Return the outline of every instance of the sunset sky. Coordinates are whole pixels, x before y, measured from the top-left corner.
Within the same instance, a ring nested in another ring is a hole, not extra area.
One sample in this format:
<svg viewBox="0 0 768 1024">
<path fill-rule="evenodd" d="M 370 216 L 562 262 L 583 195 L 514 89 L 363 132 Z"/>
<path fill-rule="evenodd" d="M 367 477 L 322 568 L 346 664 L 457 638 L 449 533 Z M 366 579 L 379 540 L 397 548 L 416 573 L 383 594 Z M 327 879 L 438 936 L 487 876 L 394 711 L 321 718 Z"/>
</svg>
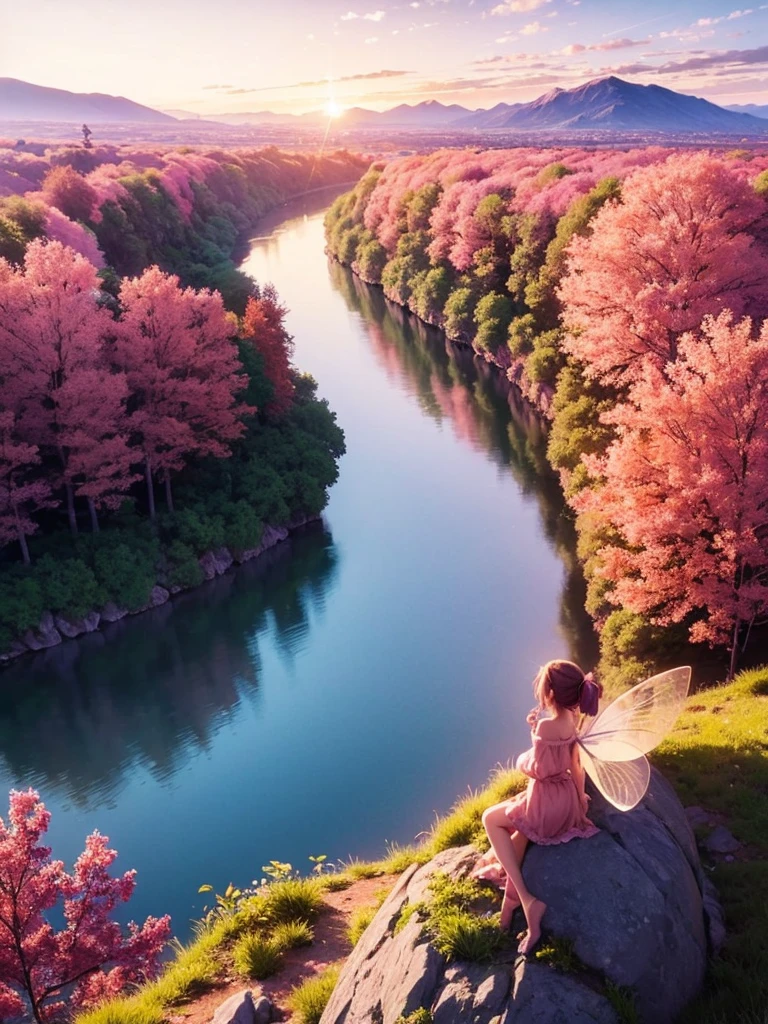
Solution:
<svg viewBox="0 0 768 1024">
<path fill-rule="evenodd" d="M 572 87 L 598 75 L 615 74 L 643 84 L 651 82 L 723 103 L 768 102 L 768 3 L 738 9 L 723 0 L 680 3 L 673 0 L 431 0 L 359 2 L 355 0 L 216 0 L 28 0 L 5 7 L 0 45 L 0 75 L 75 91 L 121 94 L 154 107 L 204 113 L 264 110 L 303 112 L 333 105 L 379 108 L 431 98 L 472 107 L 530 100 L 554 87 Z"/>
</svg>

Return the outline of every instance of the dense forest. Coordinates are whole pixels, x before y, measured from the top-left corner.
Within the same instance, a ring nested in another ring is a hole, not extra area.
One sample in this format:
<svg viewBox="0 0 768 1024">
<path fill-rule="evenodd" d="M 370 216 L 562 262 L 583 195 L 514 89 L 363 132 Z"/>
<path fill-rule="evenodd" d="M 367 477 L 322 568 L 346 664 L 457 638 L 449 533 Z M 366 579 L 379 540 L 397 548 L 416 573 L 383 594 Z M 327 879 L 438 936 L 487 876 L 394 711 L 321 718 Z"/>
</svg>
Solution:
<svg viewBox="0 0 768 1024">
<path fill-rule="evenodd" d="M 235 153 L 156 152 L 109 148 L 36 150 L 35 146 L 0 149 L 0 540 L 0 651 L 18 653 L 40 641 L 35 635 L 45 612 L 69 635 L 94 625 L 83 620 L 109 605 L 119 612 L 147 607 L 158 584 L 174 593 L 204 579 L 200 556 L 224 547 L 237 559 L 258 548 L 265 525 L 286 525 L 316 516 L 324 506 L 345 442 L 328 404 L 316 398 L 315 381 L 293 369 L 284 308 L 271 286 L 260 287 L 236 269 L 232 256 L 260 215 L 294 194 L 356 179 L 365 165 L 345 152 L 314 159 L 270 150 Z"/>
<path fill-rule="evenodd" d="M 723 155 L 648 148 L 628 151 L 572 150 L 444 151 L 373 166 L 353 190 L 334 202 L 325 222 L 329 251 L 370 283 L 381 284 L 386 295 L 499 366 L 550 419 L 548 459 L 559 472 L 576 520 L 579 554 L 588 579 L 587 608 L 600 629 L 603 673 L 619 682 L 633 679 L 686 639 L 731 649 L 731 671 L 768 616 L 768 324 L 768 154 L 740 150 Z"/>
</svg>

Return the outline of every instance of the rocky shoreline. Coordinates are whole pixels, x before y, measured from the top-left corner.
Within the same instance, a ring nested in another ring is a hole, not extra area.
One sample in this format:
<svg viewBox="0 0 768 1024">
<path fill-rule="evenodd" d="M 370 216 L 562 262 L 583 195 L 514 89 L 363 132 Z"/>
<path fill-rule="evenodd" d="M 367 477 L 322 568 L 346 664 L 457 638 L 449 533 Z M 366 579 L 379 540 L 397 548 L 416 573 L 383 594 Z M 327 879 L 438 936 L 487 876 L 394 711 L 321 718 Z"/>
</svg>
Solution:
<svg viewBox="0 0 768 1024">
<path fill-rule="evenodd" d="M 28 629 L 5 651 L 0 654 L 0 665 L 10 663 L 22 655 L 52 648 L 68 640 L 96 631 L 105 625 L 119 621 L 125 617 L 137 615 L 165 604 L 174 596 L 197 588 L 176 586 L 161 578 L 153 586 L 146 602 L 133 610 L 119 606 L 111 601 L 79 618 L 75 619 L 48 611 L 44 611 L 37 629 Z M 265 524 L 260 542 L 256 547 L 236 552 L 224 546 L 207 552 L 198 559 L 204 578 L 197 586 L 203 586 L 209 581 L 246 562 L 251 561 L 288 538 L 291 532 L 320 519 L 320 515 L 296 520 L 283 527 Z"/>
</svg>

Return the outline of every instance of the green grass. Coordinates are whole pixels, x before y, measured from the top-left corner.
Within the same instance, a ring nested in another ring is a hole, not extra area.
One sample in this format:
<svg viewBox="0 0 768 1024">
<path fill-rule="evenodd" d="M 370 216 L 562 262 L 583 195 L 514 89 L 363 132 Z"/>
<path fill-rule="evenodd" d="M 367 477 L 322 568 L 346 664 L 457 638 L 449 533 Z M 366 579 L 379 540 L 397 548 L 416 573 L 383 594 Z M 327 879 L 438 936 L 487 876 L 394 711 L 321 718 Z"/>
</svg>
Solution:
<svg viewBox="0 0 768 1024">
<path fill-rule="evenodd" d="M 348 940 L 353 947 L 356 945 L 375 916 L 377 908 L 374 906 L 363 906 L 356 909 L 352 915 L 346 932 Z"/>
<path fill-rule="evenodd" d="M 552 937 L 536 951 L 535 958 L 539 961 L 545 963 L 562 972 L 572 974 L 580 972 L 583 968 L 583 964 L 575 953 L 573 940 L 565 938 Z"/>
<path fill-rule="evenodd" d="M 328 873 L 320 876 L 318 880 L 319 885 L 326 891 L 340 891 L 349 888 L 353 880 L 342 873 Z"/>
<path fill-rule="evenodd" d="M 281 950 L 285 950 L 310 945 L 314 939 L 313 929 L 308 922 L 300 920 L 292 920 L 277 925 L 273 930 L 271 936 L 272 940 Z"/>
<path fill-rule="evenodd" d="M 635 997 L 631 988 L 624 986 L 620 986 L 606 980 L 605 985 L 605 996 L 611 1004 L 621 1024 L 640 1024 L 640 1020 L 636 1006 Z"/>
<path fill-rule="evenodd" d="M 386 887 L 375 893 L 375 901 L 369 905 L 358 907 L 351 916 L 346 935 L 350 943 L 354 947 L 360 939 L 389 893 L 390 889 Z"/>
<path fill-rule="evenodd" d="M 764 668 L 742 672 L 732 683 L 695 693 L 670 737 L 654 753 L 653 760 L 675 787 L 684 804 L 697 804 L 719 814 L 744 846 L 744 857 L 710 866 L 724 905 L 729 938 L 720 958 L 712 963 L 705 992 L 681 1018 L 681 1024 L 768 1024 L 768 723 L 768 667 Z M 270 885 L 266 897 L 254 897 L 235 914 L 210 921 L 191 945 L 180 950 L 158 981 L 142 987 L 136 994 L 113 1000 L 77 1018 L 77 1024 L 162 1024 L 169 1009 L 205 989 L 222 970 L 221 953 L 234 938 L 292 922 L 299 931 L 320 912 L 324 891 L 346 888 L 358 879 L 400 873 L 413 863 L 425 863 L 446 847 L 473 842 L 483 850 L 487 845 L 481 820 L 482 810 L 520 791 L 526 779 L 514 770 L 499 768 L 483 791 L 470 793 L 458 801 L 447 816 L 436 821 L 419 846 L 391 847 L 379 862 L 350 861 L 341 871 L 309 879 L 290 879 Z M 450 956 L 483 960 L 494 955 L 494 920 L 481 918 L 471 911 L 476 894 L 451 883 L 441 891 L 439 881 L 430 903 L 407 906 L 400 917 L 398 929 L 417 911 Z M 333 982 L 321 976 L 307 983 L 309 993 L 297 1014 L 297 1024 L 312 1024 L 323 990 L 330 994 Z M 625 991 L 616 988 L 611 999 L 626 1024 L 632 1024 L 634 1005 Z M 550 963 L 567 964 L 569 959 L 562 943 L 554 939 Z"/>
<path fill-rule="evenodd" d="M 655 752 L 652 759 L 673 784 L 684 805 L 699 805 L 722 816 L 727 827 L 745 846 L 733 862 L 717 861 L 711 868 L 711 875 L 723 902 L 728 936 L 720 957 L 711 964 L 705 991 L 681 1018 L 687 1024 L 713 1024 L 748 1021 L 764 1024 L 768 1021 L 768 667 L 741 672 L 731 683 L 695 693 L 670 737 Z"/>
<path fill-rule="evenodd" d="M 186 947 L 178 946 L 176 956 L 158 980 L 143 986 L 134 994 L 111 1000 L 77 1017 L 78 1024 L 160 1024 L 167 1016 L 166 1009 L 193 997 L 212 985 L 221 969 L 216 957 L 216 951 L 225 939 L 225 928 L 218 926 L 213 928 Z"/>
<path fill-rule="evenodd" d="M 315 878 L 290 878 L 269 884 L 265 898 L 264 913 L 269 921 L 274 924 L 298 920 L 308 922 L 316 918 L 323 906 L 323 885 Z"/>
<path fill-rule="evenodd" d="M 498 914 L 489 918 L 480 915 L 479 909 L 483 908 L 489 899 L 486 892 L 475 880 L 468 878 L 453 879 L 443 873 L 435 873 L 429 883 L 430 898 L 423 902 L 407 906 L 397 923 L 396 932 L 414 914 L 418 914 L 424 921 L 423 929 L 434 948 L 449 960 L 460 960 L 481 963 L 491 962 L 507 942 L 508 936 L 500 930 Z"/>
<path fill-rule="evenodd" d="M 429 1010 L 421 1008 L 414 1011 L 406 1016 L 400 1016 L 394 1024 L 433 1024 L 433 1016 Z"/>
<path fill-rule="evenodd" d="M 235 945 L 233 952 L 233 959 L 236 972 L 244 977 L 260 980 L 277 973 L 282 964 L 282 954 L 285 947 L 281 947 L 272 937 L 258 933 L 243 935 Z"/>
<path fill-rule="evenodd" d="M 294 1024 L 318 1024 L 335 986 L 338 978 L 339 970 L 337 966 L 331 966 L 321 973 L 304 981 L 293 989 L 288 997 L 287 1003 L 293 1014 Z"/>
<path fill-rule="evenodd" d="M 355 881 L 377 877 L 383 873 L 378 861 L 371 862 L 363 861 L 356 858 L 344 863 L 342 872 L 342 876 Z"/>
</svg>

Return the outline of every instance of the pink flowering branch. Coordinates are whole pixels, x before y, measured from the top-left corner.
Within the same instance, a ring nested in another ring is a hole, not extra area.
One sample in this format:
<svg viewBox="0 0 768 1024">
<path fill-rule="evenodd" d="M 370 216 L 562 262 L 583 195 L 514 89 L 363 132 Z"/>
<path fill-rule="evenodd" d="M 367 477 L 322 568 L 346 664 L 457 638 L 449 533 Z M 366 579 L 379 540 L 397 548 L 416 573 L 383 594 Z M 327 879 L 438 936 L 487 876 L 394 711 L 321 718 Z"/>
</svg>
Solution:
<svg viewBox="0 0 768 1024">
<path fill-rule="evenodd" d="M 51 860 L 51 849 L 40 844 L 51 819 L 35 790 L 11 791 L 8 821 L 0 820 L 0 1018 L 7 1019 L 28 1011 L 39 1024 L 68 1016 L 72 1009 L 93 1004 L 120 992 L 128 984 L 140 983 L 157 975 L 160 954 L 170 934 L 170 918 L 148 918 L 142 927 L 130 923 L 127 935 L 111 917 L 118 904 L 129 901 L 135 885 L 135 872 L 129 871 L 115 878 L 108 872 L 117 855 L 98 832 L 89 836 L 71 874 L 65 871 L 62 862 Z M 58 906 L 63 910 L 65 927 L 56 932 L 45 914 Z"/>
</svg>

